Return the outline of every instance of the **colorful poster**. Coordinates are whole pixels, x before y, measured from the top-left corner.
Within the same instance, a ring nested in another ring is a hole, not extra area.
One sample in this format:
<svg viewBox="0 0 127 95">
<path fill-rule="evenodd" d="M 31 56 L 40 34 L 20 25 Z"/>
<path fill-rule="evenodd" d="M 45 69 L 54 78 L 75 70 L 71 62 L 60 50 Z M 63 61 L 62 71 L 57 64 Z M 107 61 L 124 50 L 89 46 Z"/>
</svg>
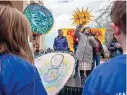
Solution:
<svg viewBox="0 0 127 95">
<path fill-rule="evenodd" d="M 53 26 L 54 22 L 53 16 L 52 15 L 50 11 L 44 6 L 42 6 L 36 3 L 33 3 L 31 4 L 27 7 L 26 8 L 24 12 L 24 13 L 28 20 L 30 24 L 32 31 L 38 34 L 45 34 L 49 32 Z"/>
<path fill-rule="evenodd" d="M 70 51 L 74 52 L 74 35 L 75 29 L 73 28 L 65 28 L 61 29 L 64 31 L 64 36 L 66 36 L 70 50 Z M 104 28 L 91 28 L 92 33 L 97 33 L 98 34 L 98 38 L 101 42 L 103 45 L 105 41 L 105 35 L 106 29 Z"/>
<path fill-rule="evenodd" d="M 52 52 L 52 53 L 45 54 L 37 58 L 36 58 L 35 62 L 35 66 L 36 66 L 38 70 L 42 80 L 42 82 L 48 94 L 49 95 L 55 95 L 59 93 L 60 91 L 64 86 L 72 74 L 74 68 L 75 60 L 75 59 L 71 54 L 67 53 L 56 52 Z"/>
<path fill-rule="evenodd" d="M 106 29 L 104 28 L 92 28 L 91 31 L 92 29 L 92 33 L 97 33 L 98 37 L 98 38 L 101 42 L 103 45 L 105 41 L 105 35 Z"/>
<path fill-rule="evenodd" d="M 64 32 L 64 36 L 66 36 L 68 43 L 68 44 L 70 51 L 74 52 L 74 33 L 75 29 L 73 28 L 68 29 L 70 28 L 64 28 L 62 29 Z"/>
<path fill-rule="evenodd" d="M 77 8 L 73 13 L 72 15 L 73 17 L 72 21 L 73 19 L 73 25 L 76 25 L 83 24 L 83 26 L 87 25 L 92 19 L 91 16 L 92 18 L 91 11 L 88 10 L 88 7 L 85 11 L 83 8 L 81 10 Z"/>
</svg>

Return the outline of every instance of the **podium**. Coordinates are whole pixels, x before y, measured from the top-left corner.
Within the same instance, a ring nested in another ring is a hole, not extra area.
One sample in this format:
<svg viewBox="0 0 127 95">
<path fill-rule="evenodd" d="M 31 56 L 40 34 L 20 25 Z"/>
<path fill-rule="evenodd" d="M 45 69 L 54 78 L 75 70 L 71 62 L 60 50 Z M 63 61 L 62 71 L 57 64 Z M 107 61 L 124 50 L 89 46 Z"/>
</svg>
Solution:
<svg viewBox="0 0 127 95">
<path fill-rule="evenodd" d="M 58 95 L 82 95 L 82 92 L 84 84 L 81 84 L 81 81 L 80 76 L 78 76 L 75 78 L 72 77 L 74 76 L 71 76 L 68 81 L 64 87 Z"/>
</svg>

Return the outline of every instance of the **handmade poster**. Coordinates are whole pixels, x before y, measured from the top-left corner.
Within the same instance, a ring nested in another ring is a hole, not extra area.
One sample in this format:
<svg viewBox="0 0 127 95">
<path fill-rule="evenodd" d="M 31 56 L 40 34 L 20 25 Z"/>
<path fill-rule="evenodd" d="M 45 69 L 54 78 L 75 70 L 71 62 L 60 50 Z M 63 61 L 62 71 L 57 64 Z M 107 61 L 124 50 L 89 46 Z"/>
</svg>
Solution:
<svg viewBox="0 0 127 95">
<path fill-rule="evenodd" d="M 64 36 L 66 36 L 68 43 L 68 45 L 71 51 L 74 52 L 74 35 L 75 29 L 73 28 L 62 28 L 62 29 L 64 32 Z M 105 35 L 106 29 L 104 28 L 91 28 L 92 33 L 97 33 L 98 34 L 98 38 L 101 42 L 103 45 L 105 41 Z"/>
<path fill-rule="evenodd" d="M 45 54 L 37 58 L 36 58 L 35 62 L 35 66 L 36 66 L 38 70 L 42 80 L 42 82 L 48 94 L 49 95 L 55 95 L 59 93 L 60 91 L 64 86 L 72 74 L 74 67 L 75 59 L 71 54 L 67 53 L 54 52 L 53 54 L 53 52 L 51 53 Z"/>
<path fill-rule="evenodd" d="M 61 29 L 64 31 L 64 36 L 66 36 L 68 43 L 68 44 L 70 51 L 72 51 L 74 54 L 74 33 L 75 29 L 73 28 L 65 28 Z"/>
<path fill-rule="evenodd" d="M 98 38 L 103 45 L 105 41 L 105 35 L 106 29 L 104 28 L 91 28 L 92 33 L 96 33 L 98 36 Z"/>
<path fill-rule="evenodd" d="M 84 26 L 89 23 L 92 19 L 91 17 L 93 16 L 91 14 L 89 10 L 88 12 L 88 7 L 85 11 L 82 7 L 82 10 L 81 10 L 77 8 L 73 13 L 72 16 L 74 17 L 72 18 L 73 22 L 72 24 L 75 25 L 83 24 Z"/>
<path fill-rule="evenodd" d="M 54 20 L 52 15 L 50 11 L 44 6 L 40 5 L 36 3 L 33 3 L 31 4 L 27 7 L 26 8 L 24 11 L 24 14 L 27 18 L 30 24 L 32 31 L 38 34 L 45 34 L 49 32 L 52 28 L 54 23 Z"/>
</svg>

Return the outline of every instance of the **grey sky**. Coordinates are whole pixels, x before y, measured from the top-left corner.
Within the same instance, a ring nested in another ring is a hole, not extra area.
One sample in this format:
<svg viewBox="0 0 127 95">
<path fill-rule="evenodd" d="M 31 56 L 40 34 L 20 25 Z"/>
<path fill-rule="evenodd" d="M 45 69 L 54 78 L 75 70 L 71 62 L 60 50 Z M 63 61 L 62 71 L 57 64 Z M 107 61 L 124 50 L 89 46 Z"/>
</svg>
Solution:
<svg viewBox="0 0 127 95">
<path fill-rule="evenodd" d="M 71 20 L 73 11 L 77 8 L 81 9 L 83 6 L 84 10 L 88 7 L 90 11 L 91 10 L 92 10 L 91 14 L 94 16 L 93 19 L 93 20 L 96 19 L 97 15 L 98 17 L 100 13 L 96 12 L 99 9 L 109 3 L 108 0 L 70 0 L 73 2 L 65 3 L 60 3 L 58 2 L 62 0 L 43 0 L 45 6 L 52 11 L 52 12 L 54 19 L 55 22 L 53 27 L 49 34 L 46 35 L 46 47 L 52 47 L 54 38 L 57 36 L 57 30 L 61 28 L 72 28 L 76 27 L 72 25 L 72 22 L 74 21 Z M 91 21 L 92 22 L 87 25 L 89 25 L 93 22 Z"/>
</svg>

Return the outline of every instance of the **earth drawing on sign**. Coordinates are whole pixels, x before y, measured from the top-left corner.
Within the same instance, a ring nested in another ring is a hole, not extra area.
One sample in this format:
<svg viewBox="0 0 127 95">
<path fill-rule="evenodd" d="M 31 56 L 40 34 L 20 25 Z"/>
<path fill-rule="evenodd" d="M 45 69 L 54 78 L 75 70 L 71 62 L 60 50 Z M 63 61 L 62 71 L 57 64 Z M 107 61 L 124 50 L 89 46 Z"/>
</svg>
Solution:
<svg viewBox="0 0 127 95">
<path fill-rule="evenodd" d="M 63 88 L 67 81 L 70 77 L 72 74 L 75 62 L 75 59 L 71 54 L 67 53 L 62 53 L 59 52 L 55 53 L 51 53 L 45 54 L 39 57 L 35 60 L 35 65 L 37 68 L 42 80 L 43 84 L 45 88 L 48 93 L 48 95 L 55 95 Z"/>
<path fill-rule="evenodd" d="M 39 34 L 45 34 L 49 32 L 53 26 L 54 22 L 54 21 L 53 17 L 50 11 L 44 6 L 42 6 L 36 3 L 33 3 L 31 4 L 27 7 L 26 8 L 24 12 L 24 13 L 28 20 L 30 24 L 32 31 Z"/>
</svg>

